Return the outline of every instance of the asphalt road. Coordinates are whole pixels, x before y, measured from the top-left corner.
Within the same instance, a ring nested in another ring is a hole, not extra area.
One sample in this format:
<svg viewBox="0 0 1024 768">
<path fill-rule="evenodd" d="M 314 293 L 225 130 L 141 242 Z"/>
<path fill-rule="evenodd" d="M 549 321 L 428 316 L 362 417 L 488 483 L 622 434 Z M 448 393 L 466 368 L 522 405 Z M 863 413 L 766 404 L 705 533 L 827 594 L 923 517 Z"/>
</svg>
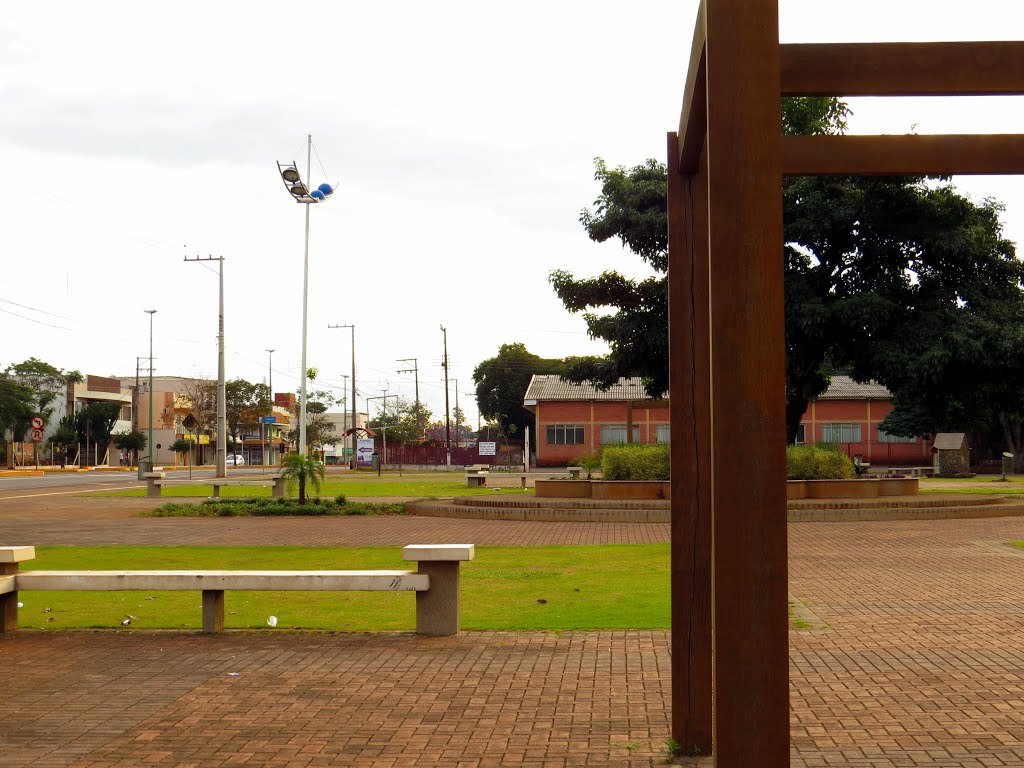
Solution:
<svg viewBox="0 0 1024 768">
<path fill-rule="evenodd" d="M 5 497 L 25 491 L 50 490 L 57 492 L 72 489 L 78 492 L 91 490 L 95 491 L 144 487 L 144 481 L 138 481 L 136 472 L 107 472 L 50 473 L 40 476 L 20 476 L 6 477 L 0 472 L 0 495 Z M 265 470 L 258 468 L 237 467 L 228 469 L 228 477 L 265 474 Z M 193 469 L 191 474 L 192 478 L 213 477 L 216 471 L 210 469 Z M 166 477 L 178 479 L 190 477 L 189 469 L 166 471 Z"/>
</svg>

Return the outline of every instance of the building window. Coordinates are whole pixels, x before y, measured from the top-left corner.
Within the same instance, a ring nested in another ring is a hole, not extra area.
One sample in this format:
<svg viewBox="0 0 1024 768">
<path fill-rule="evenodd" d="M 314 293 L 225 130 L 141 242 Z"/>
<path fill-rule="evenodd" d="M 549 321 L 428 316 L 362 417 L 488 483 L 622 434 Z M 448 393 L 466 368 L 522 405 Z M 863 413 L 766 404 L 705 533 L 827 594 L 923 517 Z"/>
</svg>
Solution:
<svg viewBox="0 0 1024 768">
<path fill-rule="evenodd" d="M 122 405 L 120 412 L 120 420 L 130 422 L 132 421 L 131 409 L 131 405 Z"/>
<path fill-rule="evenodd" d="M 553 424 L 546 427 L 547 444 L 552 445 L 580 445 L 584 444 L 584 428 L 582 425 L 560 424 Z"/>
<path fill-rule="evenodd" d="M 601 445 L 623 444 L 627 443 L 627 429 L 626 425 L 607 424 L 601 426 Z M 633 425 L 632 430 L 633 435 L 632 440 L 635 443 L 639 443 L 639 425 Z"/>
<path fill-rule="evenodd" d="M 822 443 L 856 443 L 861 442 L 861 424 L 857 423 L 827 423 L 822 425 Z"/>
<path fill-rule="evenodd" d="M 801 445 L 806 443 L 806 429 L 804 424 L 800 424 L 797 430 L 795 439 L 793 444 Z"/>
<path fill-rule="evenodd" d="M 670 424 L 656 424 L 656 432 L 655 437 L 657 443 L 670 443 Z"/>
<path fill-rule="evenodd" d="M 917 437 L 903 437 L 890 434 L 879 428 L 878 433 L 878 443 L 899 443 L 912 444 L 917 442 Z"/>
</svg>

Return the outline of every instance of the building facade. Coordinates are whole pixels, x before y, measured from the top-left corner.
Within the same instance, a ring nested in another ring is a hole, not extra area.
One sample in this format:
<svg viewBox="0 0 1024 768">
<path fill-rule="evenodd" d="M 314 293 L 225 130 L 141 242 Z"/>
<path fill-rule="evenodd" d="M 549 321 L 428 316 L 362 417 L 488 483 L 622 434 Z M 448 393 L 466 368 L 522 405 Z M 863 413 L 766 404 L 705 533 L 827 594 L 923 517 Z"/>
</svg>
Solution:
<svg viewBox="0 0 1024 768">
<path fill-rule="evenodd" d="M 647 399 L 640 378 L 622 379 L 604 393 L 587 384 L 572 384 L 555 375 L 534 375 L 524 398 L 524 407 L 535 415 L 538 466 L 565 466 L 583 457 L 596 455 L 603 445 L 627 443 L 668 443 L 670 438 L 668 401 Z M 886 434 L 878 425 L 892 409 L 890 391 L 877 383 L 860 384 L 845 376 L 833 376 L 828 390 L 810 404 L 802 419 L 797 438 L 797 443 L 830 443 L 839 445 L 851 458 L 859 455 L 864 462 L 882 466 L 929 465 L 932 461 L 932 442 L 926 437 L 902 438 Z"/>
<path fill-rule="evenodd" d="M 535 415 L 537 466 L 563 466 L 572 464 L 581 458 L 595 456 L 603 445 L 627 443 L 666 443 L 670 440 L 668 400 L 654 401 L 646 397 L 640 378 L 622 379 L 605 392 L 586 384 L 573 384 L 556 375 L 534 375 L 524 398 L 524 407 Z"/>
</svg>

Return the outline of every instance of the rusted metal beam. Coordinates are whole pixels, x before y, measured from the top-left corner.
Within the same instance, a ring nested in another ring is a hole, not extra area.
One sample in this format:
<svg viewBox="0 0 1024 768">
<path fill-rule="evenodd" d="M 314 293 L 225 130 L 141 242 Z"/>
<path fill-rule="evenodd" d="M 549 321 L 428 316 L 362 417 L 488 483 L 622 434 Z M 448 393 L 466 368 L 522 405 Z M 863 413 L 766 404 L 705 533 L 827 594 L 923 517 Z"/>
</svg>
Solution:
<svg viewBox="0 0 1024 768">
<path fill-rule="evenodd" d="M 692 173 L 696 172 L 707 129 L 706 60 L 706 18 L 705 0 L 701 0 L 697 12 L 678 133 L 679 145 L 676 163 L 673 158 L 669 158 L 669 170 L 675 165 L 680 173 Z"/>
<path fill-rule="evenodd" d="M 978 134 L 972 135 L 800 136 L 782 137 L 782 173 L 789 175 L 906 175 L 929 174 L 951 175 L 1024 174 L 1024 135 L 1007 134 Z"/>
<path fill-rule="evenodd" d="M 698 175 L 668 172 L 669 302 L 669 336 L 671 457 L 672 730 L 672 736 L 686 753 L 710 754 L 712 750 L 711 545 L 710 430 L 710 373 L 707 214 L 706 149 L 698 165 Z M 671 168 L 679 153 L 677 134 L 668 134 L 668 161 Z"/>
<path fill-rule="evenodd" d="M 780 87 L 777 0 L 709 0 L 706 10 L 708 193 L 708 233 L 710 248 L 711 403 L 714 714 L 714 755 L 717 768 L 783 767 L 789 765 L 788 646 L 784 388 L 784 328 L 780 132 Z"/>
<path fill-rule="evenodd" d="M 783 96 L 893 96 L 922 95 L 939 96 L 962 95 L 1024 95 L 1024 41 L 976 42 L 793 44 L 780 46 L 781 92 Z"/>
</svg>

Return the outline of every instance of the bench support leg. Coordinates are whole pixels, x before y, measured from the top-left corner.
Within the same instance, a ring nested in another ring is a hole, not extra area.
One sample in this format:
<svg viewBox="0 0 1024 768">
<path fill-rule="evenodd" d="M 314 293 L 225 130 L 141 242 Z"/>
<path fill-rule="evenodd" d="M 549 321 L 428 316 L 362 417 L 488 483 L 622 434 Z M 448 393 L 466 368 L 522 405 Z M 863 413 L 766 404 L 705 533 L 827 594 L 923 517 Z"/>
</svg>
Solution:
<svg viewBox="0 0 1024 768">
<path fill-rule="evenodd" d="M 416 591 L 416 630 L 418 634 L 434 636 L 449 636 L 458 634 L 460 627 L 459 561 L 419 561 L 418 572 L 429 575 L 430 585 L 428 591 Z"/>
<path fill-rule="evenodd" d="M 527 478 L 525 475 L 520 478 L 521 486 L 522 490 L 527 488 Z"/>
<path fill-rule="evenodd" d="M 284 498 L 285 493 L 285 484 L 283 479 L 275 479 L 274 484 L 272 487 L 272 498 Z"/>
<path fill-rule="evenodd" d="M 220 493 L 221 489 L 219 485 L 214 484 L 212 492 L 213 498 L 220 498 Z"/>
<path fill-rule="evenodd" d="M 203 627 L 203 633 L 217 633 L 222 631 L 224 627 L 224 590 L 203 590 L 202 595 Z"/>
<path fill-rule="evenodd" d="M 147 480 L 147 497 L 161 497 L 161 487 L 151 480 Z"/>
<path fill-rule="evenodd" d="M 18 591 L 0 594 L 0 634 L 12 632 L 18 628 Z M 18 563 L 0 563 L 0 575 L 12 575 L 17 573 L 19 568 Z"/>
</svg>

